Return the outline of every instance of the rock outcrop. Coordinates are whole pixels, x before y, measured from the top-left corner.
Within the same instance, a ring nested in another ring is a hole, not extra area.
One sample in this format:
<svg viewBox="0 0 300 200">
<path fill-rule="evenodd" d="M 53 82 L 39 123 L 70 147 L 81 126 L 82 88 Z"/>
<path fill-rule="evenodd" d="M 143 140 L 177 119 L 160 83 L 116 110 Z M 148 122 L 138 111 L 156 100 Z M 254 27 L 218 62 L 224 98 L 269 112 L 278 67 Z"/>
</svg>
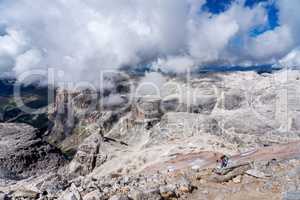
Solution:
<svg viewBox="0 0 300 200">
<path fill-rule="evenodd" d="M 126 79 L 118 77 L 113 77 L 113 80 L 108 80 L 105 82 L 113 88 L 104 88 L 104 91 L 99 92 L 94 90 L 84 89 L 73 90 L 57 89 L 55 102 L 51 107 L 49 114 L 49 118 L 53 125 L 48 131 L 47 136 L 47 141 L 61 149 L 63 152 L 71 157 L 75 154 L 78 147 L 82 141 L 94 132 L 94 130 L 90 131 L 89 130 L 93 125 L 96 130 L 100 128 L 104 132 L 108 132 L 117 121 L 122 116 L 127 112 L 129 107 L 123 106 L 128 104 L 127 94 L 129 91 L 129 86 Z"/>
<path fill-rule="evenodd" d="M 20 178 L 30 176 L 57 169 L 65 163 L 64 157 L 58 149 L 48 144 L 37 137 L 37 130 L 30 126 L 24 124 L 2 123 L 0 126 L 0 170 L 2 178 Z"/>
<path fill-rule="evenodd" d="M 57 172 L 39 180 L 35 177 L 31 179 L 19 181 L 12 187 L 4 182 L 0 195 L 39 198 L 43 200 L 49 199 L 76 200 L 167 199 L 244 199 L 269 199 L 273 192 L 276 198 L 292 198 L 299 193 L 299 159 L 300 105 L 294 92 L 299 89 L 300 72 L 294 72 L 286 78 L 284 70 L 273 74 L 259 74 L 252 72 L 219 73 L 191 77 L 190 83 L 178 78 L 171 78 L 182 90 L 166 89 L 158 99 L 143 95 L 130 103 L 126 110 L 109 95 L 117 93 L 108 89 L 99 94 L 88 91 L 58 91 L 53 113 L 51 113 L 54 125 L 48 133 L 48 139 L 65 151 L 73 153 L 72 161 Z M 59 151 L 37 137 L 33 128 L 22 124 L 0 124 L 0 131 L 0 166 L 3 177 L 22 177 L 57 168 L 64 161 Z M 105 99 L 105 106 L 89 109 L 95 95 Z M 35 186 L 15 189 L 17 184 Z M 126 87 L 118 89 L 127 91 Z"/>
<path fill-rule="evenodd" d="M 92 172 L 95 167 L 99 166 L 105 162 L 108 156 L 104 146 L 104 139 L 103 135 L 95 133 L 91 135 L 83 141 L 83 142 L 78 148 L 77 152 L 68 167 L 68 173 L 73 177 L 86 175 Z"/>
</svg>

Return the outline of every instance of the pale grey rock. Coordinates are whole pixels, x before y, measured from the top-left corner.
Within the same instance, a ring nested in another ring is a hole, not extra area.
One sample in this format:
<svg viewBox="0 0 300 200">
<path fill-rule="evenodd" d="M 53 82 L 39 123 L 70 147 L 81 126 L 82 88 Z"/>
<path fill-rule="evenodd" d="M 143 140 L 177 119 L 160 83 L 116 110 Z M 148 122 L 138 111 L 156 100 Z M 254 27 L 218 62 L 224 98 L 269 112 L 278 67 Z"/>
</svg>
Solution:
<svg viewBox="0 0 300 200">
<path fill-rule="evenodd" d="M 176 183 L 178 190 L 181 193 L 191 193 L 193 188 L 192 185 L 191 181 L 186 177 L 182 176 Z"/>
<path fill-rule="evenodd" d="M 67 188 L 69 184 L 67 180 L 62 176 L 57 174 L 54 174 L 54 175 L 47 178 L 40 183 L 38 183 L 38 188 L 42 193 L 46 193 L 49 197 L 56 197 L 61 193 Z"/>
<path fill-rule="evenodd" d="M 193 101 L 191 103 L 188 108 L 188 111 L 192 113 L 207 114 L 211 114 L 211 113 L 215 107 L 215 106 L 217 102 L 217 98 L 214 96 L 202 95 L 204 96 L 197 96 L 197 98 Z"/>
<path fill-rule="evenodd" d="M 165 114 L 162 118 L 159 124 L 151 129 L 148 142 L 143 146 L 146 148 L 164 143 L 167 143 L 175 139 L 187 139 L 190 137 L 199 137 L 204 135 L 208 135 L 220 136 L 222 133 L 218 120 L 212 117 L 206 115 L 193 113 L 181 112 L 171 112 Z"/>
<path fill-rule="evenodd" d="M 247 170 L 246 173 L 247 174 L 254 177 L 259 178 L 265 178 L 266 176 L 264 173 L 255 169 L 249 169 L 251 170 Z"/>
<path fill-rule="evenodd" d="M 283 195 L 283 200 L 300 200 L 300 191 L 295 191 L 291 192 L 285 192 Z"/>
<path fill-rule="evenodd" d="M 4 200 L 8 199 L 8 198 L 7 194 L 0 192 L 0 200 Z"/>
<path fill-rule="evenodd" d="M 233 91 L 225 92 L 225 93 L 221 102 L 219 106 L 219 107 L 224 109 L 227 110 L 235 110 L 241 108 L 244 100 L 245 100 L 244 93 L 242 90 L 237 90 L 239 91 Z"/>
<path fill-rule="evenodd" d="M 68 189 L 64 191 L 58 199 L 59 200 L 82 200 L 82 198 L 78 190 L 74 184 L 72 184 Z"/>
<path fill-rule="evenodd" d="M 151 96 L 149 95 L 150 96 L 145 96 L 137 98 L 134 102 L 133 104 L 132 113 L 133 119 L 137 122 L 147 122 L 156 121 L 160 119 L 160 118 L 163 114 L 160 107 L 161 103 L 161 99 L 156 97 Z"/>
<path fill-rule="evenodd" d="M 47 136 L 47 141 L 52 144 L 60 148 L 63 152 L 71 157 L 73 157 L 80 143 L 92 133 L 86 129 L 93 124 L 103 131 L 106 132 L 110 130 L 115 122 L 122 116 L 126 109 L 122 109 L 123 104 L 125 104 L 127 100 L 126 96 L 120 94 L 128 92 L 128 86 L 124 80 L 114 80 L 112 84 L 116 87 L 109 90 L 101 92 L 84 89 L 74 91 L 70 91 L 60 88 L 56 90 L 56 99 L 49 112 L 49 118 L 53 125 L 48 131 Z M 121 91 L 118 95 L 124 97 L 124 102 L 120 102 L 120 104 L 110 105 L 109 99 L 109 95 Z"/>
<path fill-rule="evenodd" d="M 83 200 L 104 200 L 104 197 L 102 193 L 97 190 L 96 190 L 94 191 L 93 191 L 87 194 L 83 197 Z"/>
<path fill-rule="evenodd" d="M 28 199 L 33 200 L 38 198 L 39 197 L 39 193 L 34 191 L 26 190 L 18 190 L 14 192 L 12 196 L 13 196 L 13 199 Z"/>
<path fill-rule="evenodd" d="M 165 199 L 174 198 L 176 197 L 176 186 L 174 185 L 168 184 L 170 185 L 164 185 L 159 187 L 161 188 L 159 188 L 161 196 Z"/>
<path fill-rule="evenodd" d="M 129 193 L 129 197 L 134 200 L 162 200 L 162 198 L 159 193 L 159 190 L 155 189 L 146 189 L 144 190 L 134 189 Z"/>
<path fill-rule="evenodd" d="M 300 114 L 298 114 L 296 115 L 290 119 L 290 125 L 289 129 L 292 131 L 299 132 L 300 130 Z"/>
<path fill-rule="evenodd" d="M 111 197 L 110 196 L 109 200 L 129 200 L 129 198 L 127 196 L 123 195 L 115 195 Z"/>
<path fill-rule="evenodd" d="M 97 166 L 99 166 L 105 162 L 107 158 L 106 152 L 104 152 L 103 147 L 104 140 L 102 135 L 95 133 L 90 136 L 83 141 L 83 142 L 79 147 L 77 152 L 74 158 L 68 167 L 68 171 L 71 176 L 87 175 L 88 174 L 93 171 L 93 169 Z"/>
</svg>

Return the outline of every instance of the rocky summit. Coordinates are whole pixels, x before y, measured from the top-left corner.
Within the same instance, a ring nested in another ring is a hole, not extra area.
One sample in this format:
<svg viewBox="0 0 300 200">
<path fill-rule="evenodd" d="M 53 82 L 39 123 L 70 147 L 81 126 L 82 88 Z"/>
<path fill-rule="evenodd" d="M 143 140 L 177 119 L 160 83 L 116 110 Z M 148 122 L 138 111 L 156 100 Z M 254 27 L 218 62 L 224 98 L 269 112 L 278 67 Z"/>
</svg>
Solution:
<svg viewBox="0 0 300 200">
<path fill-rule="evenodd" d="M 165 83 L 159 87 L 160 91 L 159 95 L 145 90 L 139 95 L 127 85 L 129 80 L 137 87 L 143 82 L 142 78 L 134 75 L 127 79 L 114 79 L 114 88 L 106 91 L 68 90 L 57 88 L 55 100 L 48 105 L 47 119 L 51 125 L 44 132 L 27 124 L 6 122 L 0 124 L 0 199 L 79 200 L 159 200 L 190 199 L 194 200 L 205 199 L 299 199 L 300 189 L 300 105 L 299 101 L 300 71 L 282 70 L 270 73 L 242 72 L 212 73 L 198 74 L 187 78 L 164 75 Z"/>
<path fill-rule="evenodd" d="M 58 168 L 64 165 L 65 160 L 59 149 L 56 148 L 43 141 L 37 137 L 37 130 L 29 125 L 23 124 L 6 123 L 2 123 L 0 126 L 0 168 L 1 172 L 0 176 L 3 178 L 21 179 L 47 172 Z"/>
</svg>

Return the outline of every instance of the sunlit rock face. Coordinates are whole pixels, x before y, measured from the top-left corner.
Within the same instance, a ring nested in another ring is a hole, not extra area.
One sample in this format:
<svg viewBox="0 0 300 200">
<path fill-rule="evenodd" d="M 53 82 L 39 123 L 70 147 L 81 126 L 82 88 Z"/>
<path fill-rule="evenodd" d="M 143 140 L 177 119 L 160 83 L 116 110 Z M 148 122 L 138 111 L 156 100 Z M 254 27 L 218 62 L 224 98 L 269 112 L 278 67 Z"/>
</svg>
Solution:
<svg viewBox="0 0 300 200">
<path fill-rule="evenodd" d="M 273 170 L 274 159 L 289 159 L 297 154 L 300 129 L 299 71 L 283 71 L 261 74 L 250 72 L 214 73 L 195 75 L 187 81 L 183 76 L 174 77 L 163 75 L 165 81 L 158 87 L 161 91 L 158 95 L 148 94 L 128 97 L 136 91 L 124 89 L 124 83 L 117 91 L 112 89 L 105 92 L 88 90 L 69 90 L 58 88 L 54 104 L 49 107 L 49 118 L 54 125 L 43 138 L 55 145 L 69 158 L 70 162 L 61 161 L 59 151 L 54 147 L 34 136 L 35 129 L 22 125 L 14 125 L 4 124 L 6 130 L 15 130 L 16 134 L 5 135 L 12 145 L 5 149 L 6 140 L 1 140 L 3 159 L 2 176 L 19 178 L 18 174 L 31 174 L 33 169 L 38 171 L 50 161 L 54 168 L 60 168 L 57 173 L 50 173 L 48 179 L 34 180 L 35 188 L 46 188 L 48 193 L 62 199 L 69 195 L 81 198 L 97 195 L 114 198 L 121 195 L 132 197 L 136 191 L 149 191 L 150 186 L 148 179 L 158 188 L 157 193 L 144 194 L 158 199 L 166 196 L 179 194 L 183 191 L 196 195 L 186 180 L 181 182 L 182 178 L 171 180 L 169 174 L 188 171 L 188 178 L 192 180 L 203 168 L 218 165 L 222 155 L 232 155 L 229 162 L 234 163 L 235 159 L 248 160 L 248 156 L 256 162 L 266 159 L 267 164 L 261 163 L 268 171 Z M 252 176 L 265 176 L 254 166 L 246 165 L 245 170 L 238 168 L 240 175 L 231 180 L 234 184 L 242 183 L 247 172 Z M 18 149 L 17 159 L 20 153 L 36 164 L 29 167 L 22 162 L 4 157 L 7 151 L 13 152 L 17 151 L 13 146 Z M 294 164 L 299 162 L 298 158 L 294 161 L 284 161 L 281 165 L 295 169 Z M 212 174 L 208 177 L 203 177 L 200 186 L 218 175 Z M 140 85 L 141 77 L 134 77 L 135 85 Z M 222 177 L 218 177 L 218 181 L 227 180 L 228 176 Z M 42 160 L 37 154 L 47 155 Z M 29 143 L 34 145 L 27 149 Z M 23 144 L 25 149 L 19 151 Z M 46 172 L 51 171 L 47 165 Z M 7 168 L 14 169 L 10 173 Z M 285 179 L 278 177 L 284 183 Z M 273 172 L 272 177 L 278 176 Z M 0 129 L 1 134 L 6 131 Z M 285 191 L 285 186 L 280 187 Z M 200 182 L 196 178 L 195 183 Z"/>
<path fill-rule="evenodd" d="M 133 118 L 138 122 L 148 121 L 152 121 L 159 120 L 163 113 L 162 112 L 160 109 L 161 99 L 157 97 L 147 96 L 137 98 L 133 105 Z"/>
<path fill-rule="evenodd" d="M 69 155 L 74 155 L 79 144 L 87 137 L 93 133 L 101 131 L 108 132 L 119 118 L 126 113 L 129 107 L 127 106 L 128 102 L 128 93 L 130 90 L 128 82 L 122 78 L 113 78 L 112 76 L 111 81 L 113 85 L 111 88 L 105 88 L 101 91 L 98 87 L 94 90 L 84 88 L 75 90 L 73 89 L 58 88 L 56 92 L 54 104 L 49 108 L 49 118 L 53 125 L 48 131 L 47 136 L 48 141 L 58 147 L 64 152 Z M 108 84 L 109 80 L 104 83 Z"/>
</svg>

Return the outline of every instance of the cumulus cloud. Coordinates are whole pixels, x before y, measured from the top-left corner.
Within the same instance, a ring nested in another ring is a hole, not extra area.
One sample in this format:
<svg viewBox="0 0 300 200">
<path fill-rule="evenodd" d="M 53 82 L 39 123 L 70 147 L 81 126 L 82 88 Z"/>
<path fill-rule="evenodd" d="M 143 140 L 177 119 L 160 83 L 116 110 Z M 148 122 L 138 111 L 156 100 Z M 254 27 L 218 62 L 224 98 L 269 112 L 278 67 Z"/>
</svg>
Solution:
<svg viewBox="0 0 300 200">
<path fill-rule="evenodd" d="M 267 15 L 263 2 L 252 7 L 244 7 L 244 0 L 237 0 L 225 11 L 218 14 L 213 14 L 200 9 L 207 0 L 153 0 L 149 1 L 135 0 L 116 0 L 112 1 L 96 0 L 54 0 L 50 1 L 36 0 L 22 0 L 16 1 L 2 0 L 0 6 L 0 71 L 13 71 L 18 75 L 25 71 L 38 68 L 45 69 L 51 68 L 64 71 L 64 75 L 62 79 L 66 81 L 97 80 L 99 76 L 99 70 L 116 69 L 123 67 L 137 66 L 145 63 L 152 64 L 154 68 L 175 72 L 184 72 L 186 69 L 214 63 L 238 65 L 242 63 L 275 63 L 299 45 L 299 18 L 297 13 L 299 9 L 299 0 L 278 0 L 280 26 L 255 37 L 249 36 L 249 31 L 255 27 L 267 23 Z"/>
<path fill-rule="evenodd" d="M 187 70 L 192 68 L 195 64 L 194 59 L 191 58 L 191 57 L 184 55 L 180 56 L 170 56 L 166 58 L 160 58 L 152 64 L 153 69 L 157 71 L 161 70 L 161 71 L 165 72 L 178 73 L 185 73 Z"/>
<path fill-rule="evenodd" d="M 262 62 L 264 61 L 266 62 L 271 59 L 272 60 L 273 58 L 273 62 L 276 62 L 276 59 L 280 58 L 285 55 L 290 51 L 294 44 L 294 43 L 289 27 L 285 26 L 280 26 L 282 27 L 278 27 L 273 30 L 268 31 L 262 34 L 255 38 L 252 38 L 247 47 L 248 49 L 249 54 L 252 58 L 254 60 Z"/>
<path fill-rule="evenodd" d="M 161 73 L 155 72 L 147 72 L 140 82 L 137 88 L 136 89 L 136 95 L 134 96 L 143 96 L 147 95 L 156 96 L 161 96 L 160 92 L 162 87 L 163 87 L 167 80 L 166 79 Z"/>
<path fill-rule="evenodd" d="M 292 51 L 287 55 L 279 61 L 280 65 L 285 67 L 292 68 L 299 68 L 300 66 L 300 48 L 296 49 L 295 49 Z"/>
</svg>

